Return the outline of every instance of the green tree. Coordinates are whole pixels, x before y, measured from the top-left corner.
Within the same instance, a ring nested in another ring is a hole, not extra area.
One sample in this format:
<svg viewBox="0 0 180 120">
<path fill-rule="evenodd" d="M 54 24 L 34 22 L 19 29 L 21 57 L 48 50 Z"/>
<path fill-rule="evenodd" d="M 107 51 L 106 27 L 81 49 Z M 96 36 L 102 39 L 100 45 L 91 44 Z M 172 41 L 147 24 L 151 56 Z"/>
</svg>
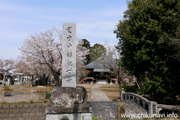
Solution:
<svg viewBox="0 0 180 120">
<path fill-rule="evenodd" d="M 179 52 L 172 57 L 174 57 L 180 61 L 180 25 L 177 30 L 176 35 L 175 37 L 169 38 L 169 44 L 175 45 L 176 46 L 176 50 Z"/>
<path fill-rule="evenodd" d="M 106 53 L 106 49 L 103 45 L 99 44 L 95 43 L 97 44 L 92 45 L 94 46 L 90 48 L 90 62 L 94 61 L 95 60 Z"/>
<path fill-rule="evenodd" d="M 82 39 L 83 45 L 82 43 L 82 47 L 84 47 L 88 49 L 89 50 L 90 50 L 90 46 L 91 48 L 90 43 L 87 39 Z M 90 61 L 90 53 L 86 55 L 86 62 L 83 64 L 88 64 Z"/>
<path fill-rule="evenodd" d="M 177 44 L 169 44 L 174 42 L 176 35 L 179 25 L 180 27 L 180 4 L 179 0 L 134 0 L 128 3 L 128 10 L 124 14 L 124 20 L 120 21 L 115 32 L 119 41 L 117 47 L 122 56 L 122 61 L 123 65 L 127 70 L 131 71 L 132 74 L 136 76 L 141 84 L 143 93 L 151 95 L 153 98 L 159 102 L 164 102 L 163 97 L 167 96 L 171 97 L 171 100 L 174 100 L 176 96 L 180 93 L 180 88 L 176 85 L 180 85 L 180 61 L 178 61 L 177 57 L 173 57 L 178 55 L 178 48 Z"/>
<path fill-rule="evenodd" d="M 83 44 L 81 45 L 84 47 L 88 49 L 90 49 L 91 45 L 90 47 L 90 42 L 86 39 L 82 39 Z"/>
<path fill-rule="evenodd" d="M 88 49 L 89 49 L 89 54 L 86 55 L 86 62 L 83 64 L 87 64 L 95 60 L 106 53 L 106 48 L 102 45 L 97 43 L 95 44 L 91 47 L 91 46 L 90 42 L 86 39 L 82 39 L 82 43 L 83 41 L 82 46 L 83 47 L 84 47 Z"/>
</svg>

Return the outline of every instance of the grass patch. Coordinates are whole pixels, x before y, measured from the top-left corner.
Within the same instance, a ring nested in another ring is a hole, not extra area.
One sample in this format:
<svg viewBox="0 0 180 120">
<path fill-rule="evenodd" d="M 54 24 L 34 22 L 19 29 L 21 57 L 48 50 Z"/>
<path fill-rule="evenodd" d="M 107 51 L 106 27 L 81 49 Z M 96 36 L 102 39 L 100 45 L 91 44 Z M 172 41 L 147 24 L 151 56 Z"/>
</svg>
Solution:
<svg viewBox="0 0 180 120">
<path fill-rule="evenodd" d="M 1 104 L 9 104 L 6 102 L 1 102 Z"/>
<path fill-rule="evenodd" d="M 23 102 L 16 102 L 16 104 L 29 104 L 29 102 L 21 101 Z M 13 104 L 15 103 L 11 103 L 9 104 Z"/>
<path fill-rule="evenodd" d="M 98 119 L 94 116 L 92 116 L 92 120 L 100 120 Z"/>
<path fill-rule="evenodd" d="M 28 103 L 28 101 L 14 102 L 1 102 L 0 104 L 27 104 L 40 103 L 50 103 L 50 101 L 49 100 L 39 101 L 31 101 L 33 100 L 29 101 Z"/>
</svg>

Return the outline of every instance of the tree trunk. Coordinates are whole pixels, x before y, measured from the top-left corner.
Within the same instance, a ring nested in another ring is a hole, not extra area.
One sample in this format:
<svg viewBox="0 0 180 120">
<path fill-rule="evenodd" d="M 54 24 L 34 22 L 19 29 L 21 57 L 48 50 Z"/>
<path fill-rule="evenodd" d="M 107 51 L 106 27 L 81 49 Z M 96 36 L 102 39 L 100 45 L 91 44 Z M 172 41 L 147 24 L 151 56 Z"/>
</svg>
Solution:
<svg viewBox="0 0 180 120">
<path fill-rule="evenodd" d="M 141 85 L 138 77 L 136 77 L 136 81 L 135 79 L 137 85 L 140 91 L 141 88 Z"/>
<path fill-rule="evenodd" d="M 56 86 L 60 86 L 61 88 L 62 84 L 62 80 L 58 77 L 60 76 L 55 75 L 54 78 L 55 87 Z"/>
<path fill-rule="evenodd" d="M 3 86 L 5 86 L 5 82 L 6 72 L 4 74 L 3 82 Z"/>
<path fill-rule="evenodd" d="M 117 79 L 118 79 L 119 88 L 121 88 L 121 83 L 120 72 L 118 71 Z"/>
</svg>

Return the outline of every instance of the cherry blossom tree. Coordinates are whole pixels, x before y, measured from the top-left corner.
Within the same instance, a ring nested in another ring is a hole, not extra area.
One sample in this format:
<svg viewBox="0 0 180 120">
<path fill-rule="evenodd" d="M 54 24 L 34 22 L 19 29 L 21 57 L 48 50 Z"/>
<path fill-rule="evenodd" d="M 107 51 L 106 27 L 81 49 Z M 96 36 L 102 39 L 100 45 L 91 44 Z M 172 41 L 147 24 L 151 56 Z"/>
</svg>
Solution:
<svg viewBox="0 0 180 120">
<path fill-rule="evenodd" d="M 59 30 L 55 28 L 45 31 L 38 34 L 34 34 L 30 36 L 30 37 L 26 39 L 23 45 L 20 49 L 23 55 L 24 60 L 28 63 L 31 68 L 33 72 L 41 74 L 41 73 L 52 74 L 50 75 L 54 76 L 55 84 L 57 86 L 61 86 L 62 81 L 61 77 L 62 61 L 62 39 L 62 35 L 61 30 Z M 81 46 L 82 43 L 80 39 L 77 39 L 77 62 L 78 66 L 82 66 L 83 62 L 85 59 L 85 57 L 88 52 L 88 50 Z"/>
<path fill-rule="evenodd" d="M 6 71 L 7 72 L 13 69 L 14 67 L 14 63 L 16 62 L 12 59 L 0 59 L 0 69 Z"/>
<path fill-rule="evenodd" d="M 0 72 L 2 76 L 3 74 L 3 81 L 2 79 L 4 85 L 4 83 L 5 77 L 7 73 L 8 72 L 13 69 L 14 69 L 15 61 L 12 59 L 0 59 Z"/>
<path fill-rule="evenodd" d="M 46 85 L 47 85 L 47 83 L 50 77 L 51 77 L 51 73 L 46 70 L 46 68 L 43 68 L 45 67 L 37 63 L 30 61 L 30 59 L 28 59 L 25 57 L 20 57 L 19 59 L 18 57 L 17 63 L 15 65 L 15 69 L 12 71 L 15 73 L 23 73 L 23 76 L 28 76 L 32 78 L 31 81 L 32 83 L 36 78 L 40 78 L 41 82 L 41 84 Z"/>
<path fill-rule="evenodd" d="M 13 73 L 23 73 L 25 75 L 30 75 L 30 74 L 32 70 L 31 71 L 32 66 L 27 62 L 25 60 L 23 57 L 19 57 L 18 56 L 17 61 L 15 65 L 15 70 L 14 68 Z"/>
</svg>

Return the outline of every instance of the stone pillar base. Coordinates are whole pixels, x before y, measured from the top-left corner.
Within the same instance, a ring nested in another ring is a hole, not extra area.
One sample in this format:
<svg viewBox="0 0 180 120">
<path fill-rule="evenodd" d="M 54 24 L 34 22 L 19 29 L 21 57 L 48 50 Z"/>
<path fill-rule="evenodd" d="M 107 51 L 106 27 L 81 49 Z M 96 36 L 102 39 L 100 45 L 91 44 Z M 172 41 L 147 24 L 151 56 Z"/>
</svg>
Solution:
<svg viewBox="0 0 180 120">
<path fill-rule="evenodd" d="M 83 87 L 72 88 L 68 87 L 54 87 L 51 96 L 51 104 L 46 107 L 45 111 L 47 115 L 46 118 L 46 120 L 92 120 L 92 113 L 93 111 L 90 103 L 88 102 L 87 101 L 87 93 L 85 88 Z"/>
<path fill-rule="evenodd" d="M 91 103 L 86 102 L 88 103 L 79 104 L 75 104 L 74 107 L 69 108 L 65 108 L 61 106 L 48 105 L 45 110 L 46 114 L 47 114 L 46 119 L 47 120 L 92 120 L 92 114 L 93 110 L 90 104 Z"/>
<path fill-rule="evenodd" d="M 68 113 L 70 114 L 47 114 L 46 119 L 47 120 L 92 120 L 92 113 L 76 113 L 72 114 Z"/>
</svg>

